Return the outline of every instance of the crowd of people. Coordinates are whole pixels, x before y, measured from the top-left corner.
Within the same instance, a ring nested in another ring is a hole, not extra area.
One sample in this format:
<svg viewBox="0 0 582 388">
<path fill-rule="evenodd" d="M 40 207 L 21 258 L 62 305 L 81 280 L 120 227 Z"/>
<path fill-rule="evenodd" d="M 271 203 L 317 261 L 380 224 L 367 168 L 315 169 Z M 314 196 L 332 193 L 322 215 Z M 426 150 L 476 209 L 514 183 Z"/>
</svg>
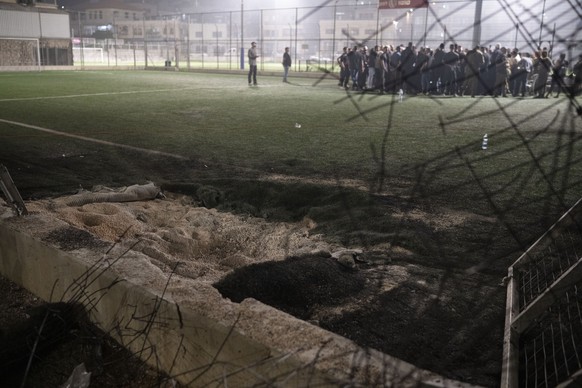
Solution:
<svg viewBox="0 0 582 388">
<path fill-rule="evenodd" d="M 532 96 L 536 98 L 558 97 L 562 91 L 578 95 L 582 90 L 582 54 L 578 57 L 578 61 L 570 68 L 565 54 L 561 54 L 555 60 L 551 60 L 546 47 L 532 53 L 502 47 L 498 44 L 493 47 L 477 46 L 469 50 L 456 44 L 450 44 L 446 49 L 444 43 L 434 50 L 427 47 L 416 48 L 411 42 L 406 46 L 376 46 L 370 50 L 366 47 L 344 47 L 341 55 L 336 60 L 341 69 L 339 87 L 355 90 L 378 91 L 382 93 L 405 93 L 409 95 L 482 96 L 505 97 L 510 96 L 519 97 Z"/>
</svg>

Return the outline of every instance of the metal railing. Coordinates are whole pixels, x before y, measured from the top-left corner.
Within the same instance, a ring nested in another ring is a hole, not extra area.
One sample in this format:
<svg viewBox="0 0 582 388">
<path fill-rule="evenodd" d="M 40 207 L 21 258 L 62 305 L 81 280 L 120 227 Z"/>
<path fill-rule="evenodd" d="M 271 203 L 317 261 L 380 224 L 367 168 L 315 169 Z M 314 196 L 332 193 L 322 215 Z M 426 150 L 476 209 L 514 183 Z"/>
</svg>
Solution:
<svg viewBox="0 0 582 388">
<path fill-rule="evenodd" d="M 546 387 L 567 386 L 582 375 L 582 198 L 508 269 L 508 278 L 502 377 L 501 387 L 505 388 L 524 387 Z"/>
</svg>

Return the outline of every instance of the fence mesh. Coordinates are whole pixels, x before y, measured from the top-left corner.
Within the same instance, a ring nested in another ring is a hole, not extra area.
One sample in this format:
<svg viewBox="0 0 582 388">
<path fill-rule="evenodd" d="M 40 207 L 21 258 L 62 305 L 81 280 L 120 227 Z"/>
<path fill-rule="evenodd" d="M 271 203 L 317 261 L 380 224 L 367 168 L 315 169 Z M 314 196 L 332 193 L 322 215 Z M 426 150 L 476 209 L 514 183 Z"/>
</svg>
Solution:
<svg viewBox="0 0 582 388">
<path fill-rule="evenodd" d="M 579 14 L 557 2 L 549 4 L 541 0 L 513 1 L 484 0 L 480 9 L 476 9 L 478 2 L 443 1 L 431 2 L 428 8 L 408 9 L 379 9 L 377 4 L 357 5 L 345 5 L 329 2 L 313 7 L 180 14 L 140 20 L 118 16 L 105 32 L 98 31 L 99 25 L 91 20 L 91 15 L 80 12 L 71 12 L 71 22 L 76 46 L 80 51 L 99 47 L 104 50 L 104 58 L 95 58 L 89 55 L 79 55 L 74 58 L 77 65 L 110 65 L 163 66 L 170 62 L 172 66 L 188 68 L 236 69 L 245 68 L 246 52 L 252 41 L 257 41 L 260 55 L 259 70 L 279 69 L 284 47 L 289 47 L 295 71 L 309 71 L 320 65 L 330 69 L 344 46 L 405 45 L 411 41 L 417 46 L 436 48 L 439 44 L 453 42 L 463 47 L 472 47 L 477 43 L 484 46 L 500 45 L 530 52 L 540 47 L 547 47 L 556 52 L 567 52 L 572 59 L 582 50 L 582 35 Z"/>
<path fill-rule="evenodd" d="M 558 278 L 575 264 L 579 259 L 582 252 L 582 233 L 578 225 L 574 224 L 552 239 L 551 243 L 544 249 L 540 249 L 530 256 L 531 260 L 527 265 L 518 269 L 520 304 L 520 311 L 524 310 L 534 300 L 551 286 Z"/>
<path fill-rule="evenodd" d="M 582 255 L 582 227 L 579 202 L 541 238 L 514 264 L 512 272 L 517 290 L 516 295 L 508 311 L 516 311 L 516 315 L 510 320 L 511 332 L 518 338 L 506 340 L 506 345 L 517 344 L 515 361 L 518 365 L 510 365 L 506 372 L 515 374 L 517 378 L 502 379 L 502 381 L 515 381 L 506 387 L 552 387 L 564 384 L 582 371 Z"/>
<path fill-rule="evenodd" d="M 566 381 L 575 373 L 582 369 L 582 281 L 580 281 L 567 292 L 564 298 L 550 308 L 539 321 L 523 334 L 520 339 L 520 387 L 550 387 L 557 386 Z"/>
</svg>

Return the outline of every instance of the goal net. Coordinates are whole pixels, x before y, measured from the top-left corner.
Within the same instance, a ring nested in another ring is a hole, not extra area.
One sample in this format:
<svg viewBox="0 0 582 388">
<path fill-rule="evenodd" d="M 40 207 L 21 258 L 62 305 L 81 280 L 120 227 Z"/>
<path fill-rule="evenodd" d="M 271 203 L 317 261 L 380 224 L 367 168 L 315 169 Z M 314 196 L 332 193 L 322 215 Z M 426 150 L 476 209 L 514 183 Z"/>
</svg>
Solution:
<svg viewBox="0 0 582 388">
<path fill-rule="evenodd" d="M 5 67 L 30 68 L 37 70 L 41 69 L 40 57 L 41 58 L 39 39 L 31 38 L 0 38 L 0 66 Z"/>
<path fill-rule="evenodd" d="M 104 64 L 105 60 L 103 48 L 95 47 L 97 48 L 89 47 L 73 47 L 73 59 L 75 64 L 87 65 Z"/>
</svg>

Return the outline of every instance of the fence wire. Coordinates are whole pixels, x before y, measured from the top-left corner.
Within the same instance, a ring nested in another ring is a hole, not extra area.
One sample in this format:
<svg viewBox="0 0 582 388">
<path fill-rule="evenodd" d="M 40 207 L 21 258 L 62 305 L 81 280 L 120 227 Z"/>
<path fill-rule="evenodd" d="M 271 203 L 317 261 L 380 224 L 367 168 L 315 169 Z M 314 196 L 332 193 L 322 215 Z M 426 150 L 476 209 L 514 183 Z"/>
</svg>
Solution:
<svg viewBox="0 0 582 388">
<path fill-rule="evenodd" d="M 514 339 L 506 339 L 506 344 L 515 341 L 516 347 L 516 365 L 509 365 L 508 371 L 515 376 L 503 381 L 514 381 L 505 387 L 525 387 L 530 388 L 559 386 L 573 380 L 582 370 L 582 278 L 580 269 L 582 248 L 582 225 L 580 221 L 580 211 L 578 203 L 567 213 L 514 264 L 513 271 L 517 292 L 508 311 L 518 311 L 510 323 L 518 337 Z M 504 360 L 512 360 L 510 356 Z"/>
<path fill-rule="evenodd" d="M 289 47 L 295 71 L 309 71 L 319 64 L 331 68 L 344 47 L 386 45 L 405 45 L 410 41 L 417 47 L 437 48 L 439 44 L 451 42 L 470 49 L 476 44 L 491 48 L 496 44 L 530 52 L 545 46 L 555 53 L 567 52 L 569 58 L 575 58 L 582 49 L 582 26 L 579 13 L 572 12 L 572 6 L 536 0 L 513 2 L 494 0 L 483 0 L 481 9 L 472 1 L 447 1 L 431 2 L 427 8 L 409 9 L 378 9 L 378 4 L 344 5 L 328 2 L 312 7 L 250 10 L 200 13 L 184 13 L 138 19 L 119 14 L 108 22 L 108 29 L 104 33 L 92 13 L 70 11 L 74 45 L 80 50 L 103 48 L 105 57 L 95 56 L 90 52 L 75 58 L 76 65 L 114 65 L 163 66 L 169 60 L 173 66 L 186 68 L 231 69 L 245 68 L 246 51 L 253 40 L 258 43 L 260 70 L 270 70 L 273 65 L 279 65 L 285 47 Z"/>
<path fill-rule="evenodd" d="M 579 225 L 574 225 L 553 238 L 550 244 L 544 249 L 538 251 L 530 256 L 531 260 L 527 265 L 519 269 L 518 275 L 519 279 L 520 311 L 522 311 L 530 305 L 530 303 L 550 287 L 556 280 L 579 260 L 582 249 L 582 232 Z"/>
<path fill-rule="evenodd" d="M 575 373 L 582 370 L 582 280 L 568 291 L 563 299 L 548 310 L 541 319 L 520 337 L 520 387 L 553 387 L 565 382 Z"/>
</svg>

